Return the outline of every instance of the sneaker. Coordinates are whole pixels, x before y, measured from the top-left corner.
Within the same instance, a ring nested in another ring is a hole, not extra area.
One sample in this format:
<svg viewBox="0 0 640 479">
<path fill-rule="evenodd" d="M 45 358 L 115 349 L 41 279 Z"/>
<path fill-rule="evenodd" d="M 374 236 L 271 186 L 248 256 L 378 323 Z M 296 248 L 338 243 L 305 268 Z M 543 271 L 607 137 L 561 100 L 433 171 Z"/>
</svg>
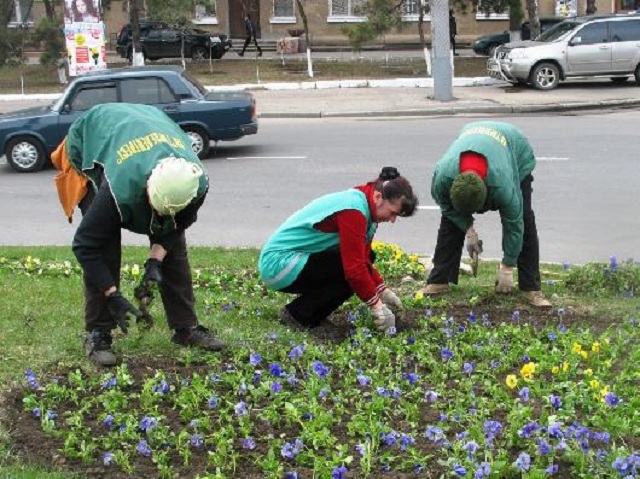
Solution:
<svg viewBox="0 0 640 479">
<path fill-rule="evenodd" d="M 543 295 L 541 291 L 530 291 L 526 292 L 523 292 L 523 296 L 528 303 L 532 306 L 539 308 L 551 308 L 551 304 Z"/>
<path fill-rule="evenodd" d="M 258 57 L 262 57 L 263 52 L 262 51 L 261 49 L 258 54 Z"/>
<path fill-rule="evenodd" d="M 302 331 L 307 329 L 299 322 L 293 317 L 285 306 L 280 312 L 279 321 L 284 325 L 294 330 Z"/>
<path fill-rule="evenodd" d="M 244 56 L 244 52 L 238 52 L 238 56 L 243 57 Z"/>
<path fill-rule="evenodd" d="M 115 354 L 112 350 L 112 335 L 108 332 L 103 332 L 95 330 L 86 336 L 84 344 L 85 352 L 87 356 L 91 361 L 100 366 L 114 366 L 117 362 L 117 358 Z"/>
<path fill-rule="evenodd" d="M 449 284 L 428 284 L 426 287 L 419 290 L 423 295 L 428 296 L 437 296 L 448 292 L 449 288 Z"/>
<path fill-rule="evenodd" d="M 172 342 L 181 346 L 188 347 L 194 347 L 211 351 L 220 351 L 226 348 L 226 343 L 219 339 L 215 338 L 210 330 L 203 326 L 199 325 L 192 328 L 187 328 L 183 330 L 177 330 L 171 339 Z"/>
</svg>

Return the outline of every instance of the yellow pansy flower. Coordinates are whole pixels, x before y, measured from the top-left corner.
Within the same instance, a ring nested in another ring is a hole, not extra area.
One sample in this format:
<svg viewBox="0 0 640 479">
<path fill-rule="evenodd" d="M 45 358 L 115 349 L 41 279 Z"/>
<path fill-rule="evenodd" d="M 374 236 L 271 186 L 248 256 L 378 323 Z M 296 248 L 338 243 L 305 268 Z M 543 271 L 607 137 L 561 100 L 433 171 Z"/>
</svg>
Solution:
<svg viewBox="0 0 640 479">
<path fill-rule="evenodd" d="M 579 342 L 574 342 L 573 344 L 572 351 L 578 354 L 582 351 L 582 347 Z"/>
<path fill-rule="evenodd" d="M 605 385 L 600 391 L 600 392 L 603 397 L 610 392 L 609 386 Z"/>
<path fill-rule="evenodd" d="M 556 375 L 560 372 L 560 368 L 557 366 L 553 366 L 551 372 L 552 370 L 552 374 Z"/>
<path fill-rule="evenodd" d="M 517 386 L 518 380 L 516 376 L 517 375 L 511 374 L 506 377 L 506 382 L 507 386 L 511 389 L 513 389 Z"/>
<path fill-rule="evenodd" d="M 590 368 L 589 368 L 584 371 L 585 376 L 589 377 L 593 375 L 593 370 Z"/>
<path fill-rule="evenodd" d="M 420 291 L 419 291 L 415 293 L 414 298 L 417 300 L 422 300 L 424 298 L 424 294 Z"/>
<path fill-rule="evenodd" d="M 600 385 L 599 380 L 595 379 L 591 379 L 593 380 L 589 381 L 589 385 L 593 390 L 598 389 Z"/>
<path fill-rule="evenodd" d="M 523 377 L 528 379 L 532 379 L 533 375 L 535 372 L 536 368 L 536 364 L 532 362 L 529 362 L 522 367 L 520 372 Z"/>
<path fill-rule="evenodd" d="M 140 274 L 140 268 L 138 264 L 134 264 L 131 269 L 131 273 L 136 279 Z"/>
<path fill-rule="evenodd" d="M 420 257 L 416 254 L 413 254 L 409 256 L 411 262 L 418 262 L 419 258 Z"/>
<path fill-rule="evenodd" d="M 591 351 L 596 353 L 599 352 L 600 348 L 600 342 L 596 341 L 592 344 L 591 349 Z"/>
<path fill-rule="evenodd" d="M 588 358 L 588 354 L 587 351 L 583 350 L 579 353 L 583 359 L 587 359 Z"/>
<path fill-rule="evenodd" d="M 563 372 L 567 372 L 569 368 L 569 364 L 566 360 L 564 363 L 563 361 L 562 368 Z"/>
</svg>

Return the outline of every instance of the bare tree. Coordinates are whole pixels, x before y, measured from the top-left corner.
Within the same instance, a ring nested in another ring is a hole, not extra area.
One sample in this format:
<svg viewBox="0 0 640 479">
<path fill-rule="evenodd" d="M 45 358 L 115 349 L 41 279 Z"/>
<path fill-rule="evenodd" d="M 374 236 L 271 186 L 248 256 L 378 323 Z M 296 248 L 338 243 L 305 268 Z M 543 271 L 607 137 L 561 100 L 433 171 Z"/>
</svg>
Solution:
<svg viewBox="0 0 640 479">
<path fill-rule="evenodd" d="M 526 0 L 526 5 L 529 22 L 531 35 L 531 39 L 536 38 L 541 32 L 538 10 L 538 0 Z"/>
<path fill-rule="evenodd" d="M 305 33 L 305 39 L 307 55 L 308 71 L 308 76 L 312 79 L 314 75 L 311 54 L 311 45 L 309 31 L 308 20 L 304 8 L 302 0 L 296 0 L 296 4 L 298 8 L 303 22 L 303 26 Z"/>
</svg>

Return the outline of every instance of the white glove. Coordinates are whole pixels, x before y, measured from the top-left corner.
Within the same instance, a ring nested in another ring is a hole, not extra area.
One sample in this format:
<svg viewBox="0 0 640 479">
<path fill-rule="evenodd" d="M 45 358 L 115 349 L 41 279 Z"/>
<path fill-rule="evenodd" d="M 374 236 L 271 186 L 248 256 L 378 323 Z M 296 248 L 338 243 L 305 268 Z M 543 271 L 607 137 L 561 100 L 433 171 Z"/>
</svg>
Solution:
<svg viewBox="0 0 640 479">
<path fill-rule="evenodd" d="M 509 293 L 513 290 L 514 286 L 513 271 L 512 269 L 505 270 L 501 268 L 498 272 L 497 276 L 496 281 L 495 291 L 499 293 Z"/>
<path fill-rule="evenodd" d="M 392 311 L 385 305 L 380 308 L 375 308 L 371 311 L 374 317 L 374 323 L 378 331 L 382 332 L 386 332 L 390 328 L 395 326 L 395 317 Z"/>
<path fill-rule="evenodd" d="M 380 298 L 384 304 L 393 311 L 395 312 L 405 309 L 401 301 L 397 295 L 390 289 L 387 288 L 382 291 Z"/>
<path fill-rule="evenodd" d="M 471 233 L 467 233 L 466 238 L 466 249 L 469 255 L 469 257 L 473 257 L 474 253 L 479 256 L 483 251 L 482 244 L 476 231 L 473 229 Z"/>
</svg>

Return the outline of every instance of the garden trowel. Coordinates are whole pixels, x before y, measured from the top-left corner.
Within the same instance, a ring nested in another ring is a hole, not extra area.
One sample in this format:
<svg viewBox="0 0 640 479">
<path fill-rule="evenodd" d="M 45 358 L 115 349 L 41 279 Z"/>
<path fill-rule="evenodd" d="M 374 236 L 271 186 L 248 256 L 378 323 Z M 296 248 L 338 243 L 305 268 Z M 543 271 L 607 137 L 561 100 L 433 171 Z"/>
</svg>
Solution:
<svg viewBox="0 0 640 479">
<path fill-rule="evenodd" d="M 479 257 L 483 250 L 482 247 L 482 240 L 478 240 L 478 247 L 471 255 L 471 260 L 472 276 L 477 277 L 478 268 L 479 264 Z"/>
<path fill-rule="evenodd" d="M 150 329 L 153 325 L 153 319 L 149 311 L 149 306 L 153 298 L 153 294 L 147 286 L 139 285 L 134 290 L 134 296 L 138 302 L 138 306 L 141 314 L 137 319 L 138 325 L 143 329 Z"/>
</svg>

